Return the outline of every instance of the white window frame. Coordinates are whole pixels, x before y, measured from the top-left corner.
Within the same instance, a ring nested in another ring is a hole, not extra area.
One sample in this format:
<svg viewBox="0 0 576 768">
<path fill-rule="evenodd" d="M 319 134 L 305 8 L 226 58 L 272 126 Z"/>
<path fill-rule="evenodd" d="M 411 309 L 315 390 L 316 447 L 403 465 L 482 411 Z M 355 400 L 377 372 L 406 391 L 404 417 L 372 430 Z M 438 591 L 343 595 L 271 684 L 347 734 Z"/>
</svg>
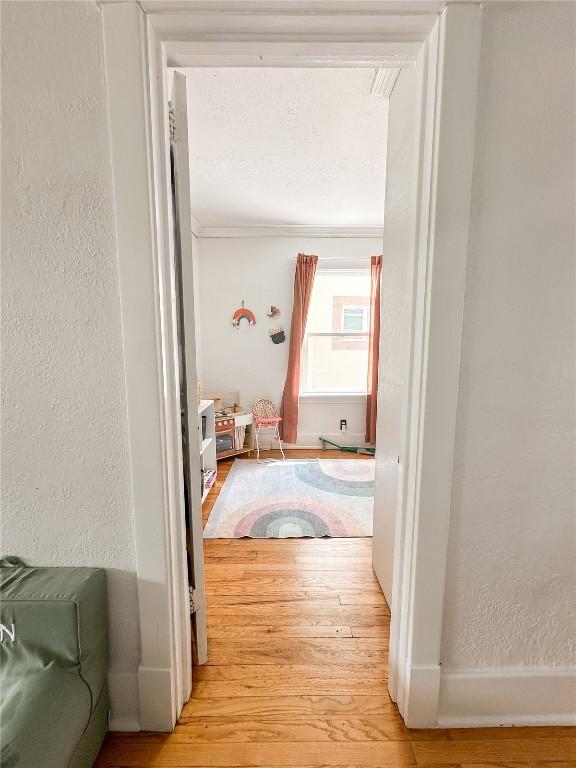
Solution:
<svg viewBox="0 0 576 768">
<path fill-rule="evenodd" d="M 300 396 L 306 398 L 322 395 L 326 395 L 334 397 L 345 396 L 366 397 L 367 390 L 320 390 L 308 389 L 308 337 L 328 337 L 333 338 L 337 337 L 348 338 L 356 336 L 366 339 L 369 337 L 368 331 L 364 332 L 310 332 L 306 330 L 302 344 L 300 378 Z M 326 275 L 370 276 L 370 267 L 361 268 L 352 268 L 348 266 L 340 269 L 334 266 L 324 267 L 320 264 L 316 271 L 316 278 Z M 369 259 L 361 259 L 369 265 Z"/>
<path fill-rule="evenodd" d="M 363 332 L 361 333 L 348 332 L 344 333 L 328 332 L 323 333 L 317 332 L 305 333 L 302 346 L 301 361 L 300 392 L 300 396 L 305 397 L 317 395 L 327 395 L 340 396 L 352 395 L 365 397 L 367 393 L 366 389 L 362 390 L 320 390 L 310 389 L 307 387 L 308 379 L 308 341 L 310 337 L 315 337 L 342 338 L 348 340 L 352 337 L 358 337 L 358 339 L 369 339 L 369 334 Z"/>
<path fill-rule="evenodd" d="M 447 5 L 443 2 L 375 3 L 367 13 L 354 2 L 316 4 L 314 14 L 296 3 L 271 2 L 260 8 L 248 3 L 239 12 L 226 2 L 201 3 L 143 0 L 139 3 L 101 1 L 108 96 L 128 414 L 141 645 L 134 717 L 142 729 L 171 730 L 186 698 L 190 669 L 183 666 L 181 649 L 189 629 L 189 618 L 179 597 L 177 561 L 184 544 L 180 475 L 180 415 L 175 406 L 175 349 L 167 140 L 167 66 L 363 66 L 401 68 L 424 62 L 419 101 L 421 144 L 414 175 L 418 201 L 414 244 L 413 326 L 411 340 L 405 462 L 410 486 L 402 489 L 403 505 L 397 516 L 389 672 L 389 691 L 409 727 L 431 727 L 437 724 L 441 671 L 440 654 L 468 237 L 482 10 L 480 2 Z"/>
</svg>

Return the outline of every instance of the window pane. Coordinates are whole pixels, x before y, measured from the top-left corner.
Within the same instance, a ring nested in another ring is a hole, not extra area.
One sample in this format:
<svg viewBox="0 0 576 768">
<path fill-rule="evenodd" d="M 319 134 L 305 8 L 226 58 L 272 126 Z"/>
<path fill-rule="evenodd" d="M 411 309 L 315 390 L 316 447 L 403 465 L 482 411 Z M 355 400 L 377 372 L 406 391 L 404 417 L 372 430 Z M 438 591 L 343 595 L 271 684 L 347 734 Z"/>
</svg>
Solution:
<svg viewBox="0 0 576 768">
<path fill-rule="evenodd" d="M 307 321 L 307 332 L 314 332 L 329 333 L 342 331 L 343 307 L 368 307 L 369 303 L 370 280 L 368 271 L 352 274 L 344 272 L 324 272 L 320 271 L 316 273 Z M 358 330 L 364 330 L 361 326 Z"/>
<path fill-rule="evenodd" d="M 367 385 L 367 335 L 350 341 L 346 337 L 318 336 L 308 336 L 303 351 L 303 368 L 305 373 L 304 390 L 312 392 L 365 392 Z"/>
<path fill-rule="evenodd" d="M 367 380 L 370 274 L 368 269 L 355 271 L 345 270 L 317 271 L 310 304 L 302 361 L 302 375 L 301 390 L 305 392 L 366 392 Z"/>
<path fill-rule="evenodd" d="M 363 330 L 364 320 L 364 311 L 363 307 L 356 307 L 344 306 L 342 312 L 342 320 L 341 331 L 355 331 L 360 332 Z"/>
</svg>

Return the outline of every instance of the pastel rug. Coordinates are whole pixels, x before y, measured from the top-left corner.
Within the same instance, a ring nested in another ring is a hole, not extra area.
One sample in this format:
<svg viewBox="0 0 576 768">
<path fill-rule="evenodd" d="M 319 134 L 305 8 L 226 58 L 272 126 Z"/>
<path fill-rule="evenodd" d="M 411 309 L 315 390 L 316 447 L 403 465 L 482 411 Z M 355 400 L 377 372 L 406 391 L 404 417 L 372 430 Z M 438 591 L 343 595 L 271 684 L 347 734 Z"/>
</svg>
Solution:
<svg viewBox="0 0 576 768">
<path fill-rule="evenodd" d="M 340 459 L 336 460 L 315 459 L 311 460 L 290 460 L 259 463 L 253 460 L 236 460 L 222 488 L 207 522 L 204 532 L 204 538 L 364 537 L 372 535 L 375 460 Z"/>
</svg>

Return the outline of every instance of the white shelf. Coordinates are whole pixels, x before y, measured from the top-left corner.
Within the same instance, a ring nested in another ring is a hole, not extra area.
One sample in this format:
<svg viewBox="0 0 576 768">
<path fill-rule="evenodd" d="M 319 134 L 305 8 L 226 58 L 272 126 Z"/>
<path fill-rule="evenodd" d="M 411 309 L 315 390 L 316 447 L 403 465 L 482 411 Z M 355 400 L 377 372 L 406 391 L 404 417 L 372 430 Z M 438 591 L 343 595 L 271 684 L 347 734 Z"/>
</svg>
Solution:
<svg viewBox="0 0 576 768">
<path fill-rule="evenodd" d="M 200 450 L 200 454 L 202 455 L 212 442 L 215 439 L 212 437 L 206 437 L 202 442 Z"/>
<path fill-rule="evenodd" d="M 216 479 L 217 466 L 214 404 L 214 400 L 203 400 L 198 403 L 198 440 L 200 456 L 200 464 L 202 472 L 214 471 L 214 478 L 208 487 L 202 487 L 201 496 L 201 503 L 203 503 Z"/>
<path fill-rule="evenodd" d="M 201 499 L 202 503 L 204 502 L 210 491 L 214 485 L 216 481 L 216 476 L 214 476 L 211 483 L 205 488 L 202 494 L 202 498 Z"/>
</svg>

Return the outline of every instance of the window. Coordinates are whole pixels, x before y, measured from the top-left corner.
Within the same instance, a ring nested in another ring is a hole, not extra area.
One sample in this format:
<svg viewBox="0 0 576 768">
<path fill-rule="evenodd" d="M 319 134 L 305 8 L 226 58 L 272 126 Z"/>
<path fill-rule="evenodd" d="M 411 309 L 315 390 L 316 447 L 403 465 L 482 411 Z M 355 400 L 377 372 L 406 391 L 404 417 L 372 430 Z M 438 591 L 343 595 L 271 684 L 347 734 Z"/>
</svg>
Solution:
<svg viewBox="0 0 576 768">
<path fill-rule="evenodd" d="M 367 332 L 368 328 L 368 314 L 367 307 L 355 305 L 345 305 L 342 307 L 341 320 L 341 331 L 360 332 Z"/>
<path fill-rule="evenodd" d="M 335 335 L 332 339 L 332 346 L 333 350 L 357 349 L 368 349 L 368 337 L 370 317 L 369 312 L 369 296 L 356 295 L 358 296 L 333 296 L 333 325 L 332 330 L 334 334 L 343 334 L 347 331 L 346 335 Z"/>
<path fill-rule="evenodd" d="M 321 393 L 352 393 L 365 394 L 367 383 L 368 349 L 370 314 L 370 269 L 319 269 L 316 273 L 302 352 L 301 381 L 300 391 L 304 394 Z"/>
</svg>

